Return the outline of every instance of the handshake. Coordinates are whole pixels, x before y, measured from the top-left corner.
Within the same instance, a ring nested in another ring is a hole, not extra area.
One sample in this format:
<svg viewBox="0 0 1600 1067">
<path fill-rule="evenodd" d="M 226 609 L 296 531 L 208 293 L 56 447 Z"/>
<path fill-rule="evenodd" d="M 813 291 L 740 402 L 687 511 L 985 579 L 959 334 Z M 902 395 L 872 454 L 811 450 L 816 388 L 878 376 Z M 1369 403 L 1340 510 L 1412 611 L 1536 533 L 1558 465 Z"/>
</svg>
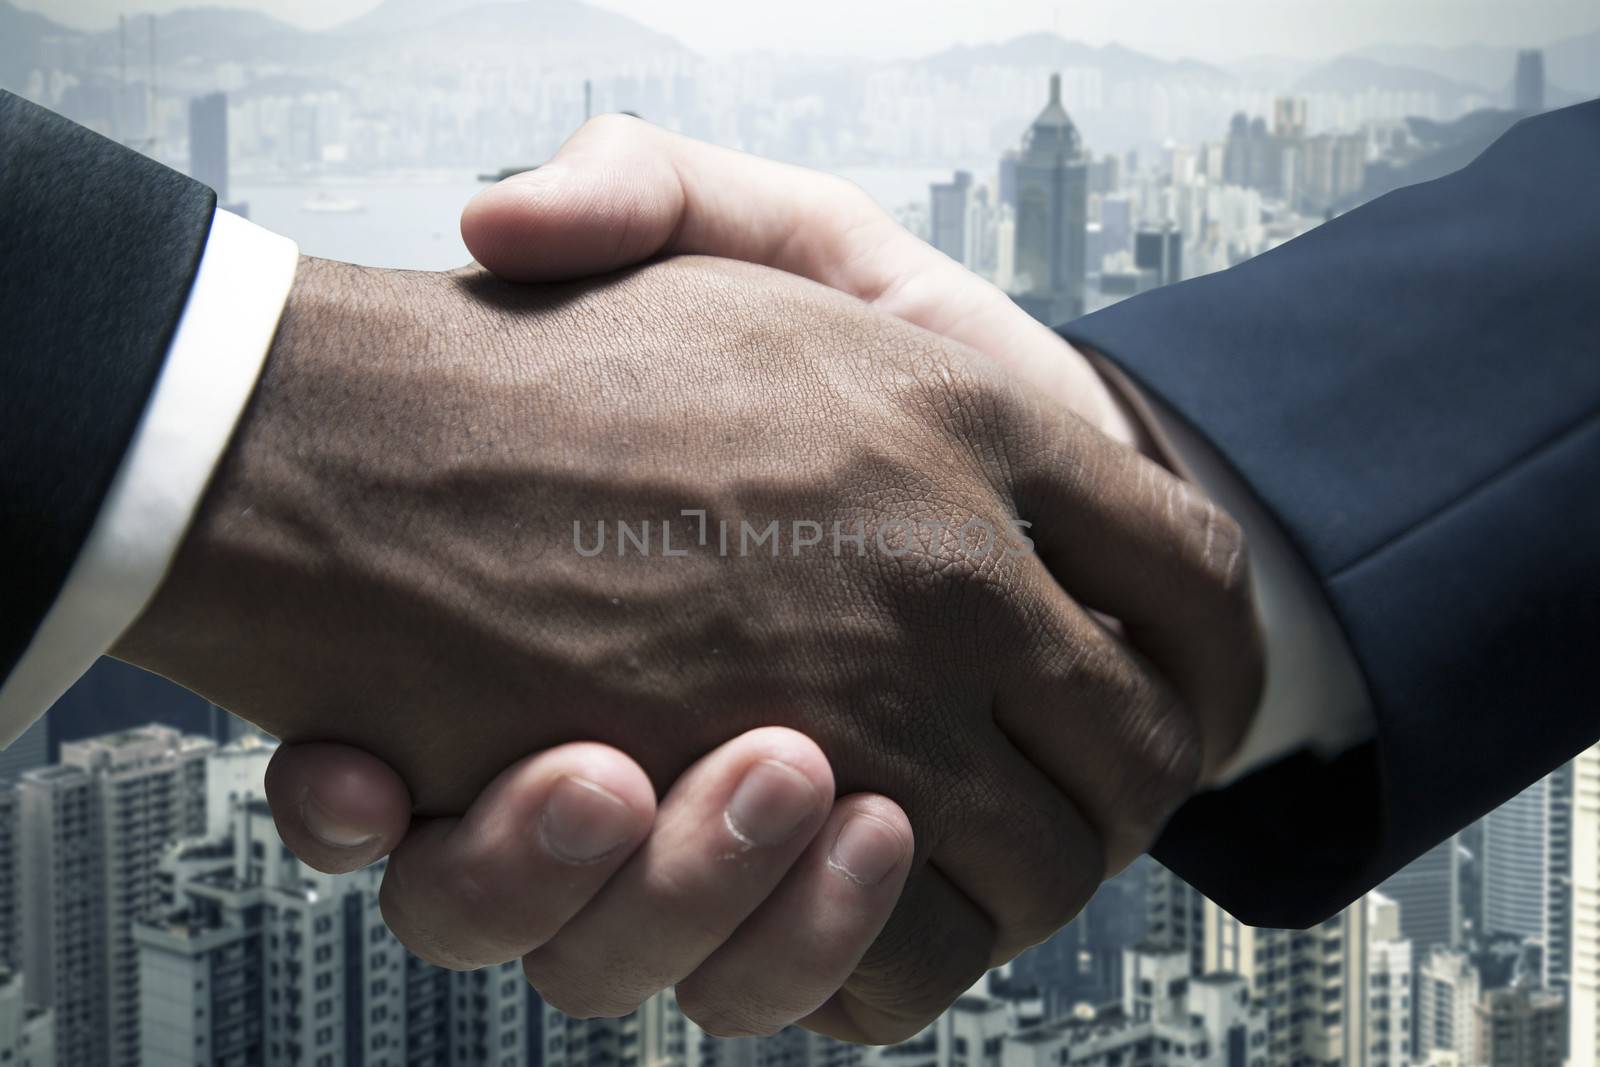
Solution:
<svg viewBox="0 0 1600 1067">
<path fill-rule="evenodd" d="M 1110 874 L 1149 847 L 1170 814 L 1224 767 L 1251 723 L 1263 666 L 1240 528 L 1197 490 L 1164 469 L 1122 395 L 1083 357 L 989 286 L 899 228 L 846 182 L 688 142 L 624 117 L 592 121 L 546 166 L 487 190 L 466 208 L 462 232 L 482 267 L 434 275 L 303 260 L 256 394 L 166 581 L 114 653 L 182 683 L 284 738 L 267 783 L 283 839 L 313 867 L 346 871 L 388 855 L 381 904 L 393 931 L 422 958 L 460 968 L 522 958 L 528 978 L 554 1007 L 579 1015 L 621 1015 L 670 985 L 687 1015 L 715 1035 L 767 1033 L 793 1023 L 849 1040 L 883 1042 L 911 1036 L 991 967 L 1055 932 Z"/>
</svg>

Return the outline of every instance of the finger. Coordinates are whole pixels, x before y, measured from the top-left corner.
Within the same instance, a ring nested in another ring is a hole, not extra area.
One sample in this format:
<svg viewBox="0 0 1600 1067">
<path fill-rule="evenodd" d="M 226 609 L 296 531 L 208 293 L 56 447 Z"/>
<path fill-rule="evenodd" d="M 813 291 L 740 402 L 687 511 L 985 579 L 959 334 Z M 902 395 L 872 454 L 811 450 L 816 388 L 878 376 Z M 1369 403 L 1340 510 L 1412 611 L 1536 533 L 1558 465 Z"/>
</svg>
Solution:
<svg viewBox="0 0 1600 1067">
<path fill-rule="evenodd" d="M 832 804 L 833 778 L 826 759 L 812 741 L 790 729 L 771 727 L 754 730 L 725 744 L 687 770 L 663 800 L 649 839 L 590 905 L 549 942 L 524 958 L 524 971 L 541 995 L 559 1010 L 578 1017 L 622 1016 L 658 991 L 681 980 L 716 950 L 773 891 L 824 821 Z"/>
<path fill-rule="evenodd" d="M 1250 585 L 1244 538 L 1239 526 L 1199 490 L 1127 448 L 1111 441 L 1036 392 L 1018 385 L 1000 423 L 1008 428 L 1007 459 L 1018 516 L 1034 524 L 1027 532 L 1057 583 L 1083 605 L 1119 619 L 1130 643 L 1150 659 L 1195 712 L 1203 741 L 1202 775 L 1213 775 L 1236 745 L 1259 697 L 1263 674 L 1263 657 Z"/>
<path fill-rule="evenodd" d="M 848 290 L 833 282 L 856 276 L 836 273 L 848 268 L 835 253 L 839 237 L 862 223 L 894 225 L 852 184 L 827 175 L 698 142 L 630 117 L 610 115 L 588 121 L 544 166 L 509 178 L 477 195 L 462 213 L 462 236 L 477 262 L 510 281 L 564 281 L 628 266 L 659 255 L 686 253 L 714 255 L 767 265 Z"/>
<path fill-rule="evenodd" d="M 819 1033 L 854 1043 L 885 1044 L 906 1040 L 920 1031 L 973 986 L 989 967 L 994 939 L 988 917 L 931 865 L 913 871 L 888 922 L 843 987 L 800 1024 Z"/>
<path fill-rule="evenodd" d="M 507 768 L 485 789 L 464 817 L 420 820 L 390 858 L 379 896 L 385 920 L 399 939 L 419 957 L 457 970 L 513 960 L 551 938 L 583 908 L 648 835 L 655 812 L 654 791 L 644 771 L 622 753 L 601 744 L 578 742 L 552 749 Z"/>
<path fill-rule="evenodd" d="M 691 1020 L 713 1036 L 770 1035 L 816 1010 L 842 986 L 889 918 L 912 861 L 912 829 L 903 811 L 885 797 L 861 794 L 839 800 L 826 824 L 781 884 L 726 942 L 676 986 L 677 1004 Z"/>
<path fill-rule="evenodd" d="M 462 237 L 478 263 L 509 281 L 567 281 L 630 266 L 659 255 L 702 254 L 757 263 L 810 279 L 868 302 L 897 317 L 968 345 L 1038 386 L 1120 441 L 1132 440 L 1134 429 L 1090 365 L 1052 331 L 1017 308 L 1007 295 L 902 228 L 853 183 L 835 176 L 709 145 L 626 116 L 608 115 L 588 121 L 547 164 L 489 187 L 468 203 L 461 220 Z"/>
<path fill-rule="evenodd" d="M 1014 744 L 1015 757 L 1037 767 L 1074 810 L 1082 812 L 1104 852 L 1104 865 L 1096 879 L 1117 872 L 1150 847 L 1172 812 L 1195 792 L 1203 746 L 1193 710 L 1142 656 L 1064 593 L 1039 561 L 1029 561 L 1024 584 L 1016 599 L 1028 606 L 1021 614 L 1027 634 L 1018 636 L 1016 662 L 1001 674 L 994 707 L 995 722 Z"/>
<path fill-rule="evenodd" d="M 1052 935 L 1079 913 L 1105 876 L 1106 861 L 1101 833 L 1079 808 L 1074 799 L 1031 762 L 992 723 L 965 743 L 975 757 L 947 790 L 941 837 L 931 842 L 931 861 L 946 880 L 986 916 L 993 935 L 988 964 L 995 967 Z"/>
<path fill-rule="evenodd" d="M 265 774 L 265 793 L 281 839 L 298 858 L 315 869 L 329 873 L 343 873 L 359 869 L 389 853 L 405 836 L 410 820 L 411 804 L 408 790 L 397 773 L 376 757 L 352 746 L 330 743 L 281 744 L 274 753 Z"/>
</svg>

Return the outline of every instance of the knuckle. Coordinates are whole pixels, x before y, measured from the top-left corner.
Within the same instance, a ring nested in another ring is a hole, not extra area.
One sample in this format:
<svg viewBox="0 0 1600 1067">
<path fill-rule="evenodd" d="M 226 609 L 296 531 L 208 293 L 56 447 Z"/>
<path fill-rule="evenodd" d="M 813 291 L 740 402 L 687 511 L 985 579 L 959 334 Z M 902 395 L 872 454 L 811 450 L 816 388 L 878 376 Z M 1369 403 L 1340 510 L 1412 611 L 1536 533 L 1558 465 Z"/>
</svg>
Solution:
<svg viewBox="0 0 1600 1067">
<path fill-rule="evenodd" d="M 1248 596 L 1248 570 L 1245 534 L 1240 524 L 1199 489 L 1185 482 L 1174 481 L 1172 491 L 1177 497 L 1176 510 L 1185 529 L 1191 562 L 1207 589 L 1213 592 L 1217 602 L 1236 604 Z"/>
<path fill-rule="evenodd" d="M 1159 688 L 1138 712 L 1129 716 L 1129 731 L 1131 764 L 1138 772 L 1129 776 L 1129 811 L 1135 823 L 1146 837 L 1153 838 L 1173 811 L 1191 796 L 1197 788 L 1203 764 L 1203 735 L 1196 716 L 1173 694 Z"/>
</svg>

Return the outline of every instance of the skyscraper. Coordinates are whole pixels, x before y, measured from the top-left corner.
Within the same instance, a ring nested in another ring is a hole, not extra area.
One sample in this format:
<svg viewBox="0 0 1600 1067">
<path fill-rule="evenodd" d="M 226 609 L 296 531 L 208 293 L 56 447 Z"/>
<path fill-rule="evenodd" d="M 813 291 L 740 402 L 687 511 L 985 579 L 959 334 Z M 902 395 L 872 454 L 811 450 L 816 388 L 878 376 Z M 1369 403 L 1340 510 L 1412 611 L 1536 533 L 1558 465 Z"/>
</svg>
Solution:
<svg viewBox="0 0 1600 1067">
<path fill-rule="evenodd" d="M 1485 995 L 1478 1009 L 1481 1061 L 1489 1067 L 1562 1067 L 1566 1056 L 1564 1033 L 1564 1008 L 1561 996 L 1552 992 L 1522 988 L 1491 991 Z"/>
<path fill-rule="evenodd" d="M 528 1000 L 519 962 L 464 972 L 447 972 L 409 956 L 383 922 L 377 903 L 382 864 L 344 875 L 324 875 L 302 865 L 279 840 L 256 775 L 253 788 L 211 790 L 226 808 L 223 834 L 192 839 L 167 854 L 161 865 L 173 897 L 168 905 L 147 915 L 132 929 L 140 963 L 141 1067 L 188 1067 L 196 1062 L 241 1067 L 317 1064 L 372 1067 L 526 1067 Z M 246 783 L 261 746 L 245 740 L 212 754 L 214 776 Z"/>
<path fill-rule="evenodd" d="M 1575 1067 L 1597 1067 L 1600 1063 L 1600 745 L 1583 751 L 1572 763 L 1572 796 L 1570 907 L 1572 929 L 1568 999 L 1570 1066 Z"/>
<path fill-rule="evenodd" d="M 1513 108 L 1518 111 L 1532 113 L 1544 110 L 1545 81 L 1544 58 L 1541 50 L 1525 50 L 1518 53 L 1515 70 Z"/>
<path fill-rule="evenodd" d="M 1268 1041 L 1265 1056 L 1268 1063 L 1293 1067 L 1334 1064 L 1365 1067 L 1373 1062 L 1371 1024 L 1375 1019 L 1372 997 L 1375 974 L 1384 975 L 1383 994 L 1392 992 L 1388 976 L 1401 971 L 1382 907 L 1378 908 L 1377 938 L 1373 937 L 1373 900 L 1383 903 L 1375 893 L 1360 900 L 1328 920 L 1306 931 L 1247 927 L 1208 900 L 1203 902 L 1203 967 L 1196 973 L 1241 975 L 1248 981 L 1253 1001 L 1266 1009 Z M 1401 1005 L 1391 1002 L 1376 1007 L 1393 1032 Z"/>
<path fill-rule="evenodd" d="M 1572 767 L 1570 763 L 1537 782 L 1484 817 L 1481 865 L 1484 934 L 1510 934 L 1539 946 L 1539 984 L 1562 988 L 1568 977 L 1571 929 L 1570 912 Z"/>
<path fill-rule="evenodd" d="M 1158 226 L 1141 227 L 1135 236 L 1135 265 L 1141 271 L 1151 272 L 1150 287 L 1166 286 L 1182 280 L 1182 250 L 1183 236 L 1181 232 L 1169 224 Z"/>
<path fill-rule="evenodd" d="M 1123 985 L 1123 966 L 1127 950 L 1148 943 L 1149 886 L 1157 863 L 1143 856 L 1104 884 L 1073 921 L 1046 941 L 1023 952 L 1009 963 L 1007 982 L 1019 989 L 1026 989 L 1039 998 L 1045 1018 L 1062 1018 L 1082 1003 L 1097 1006 L 1116 1002 Z"/>
<path fill-rule="evenodd" d="M 138 953 L 131 934 L 133 921 L 162 902 L 163 884 L 157 873 L 158 861 L 169 844 L 204 831 L 205 757 L 213 743 L 153 725 L 63 745 L 60 764 L 26 773 L 18 783 L 18 872 L 22 960 L 28 1004 L 54 1010 L 56 1050 L 63 1064 L 136 1065 L 139 1057 Z"/>
<path fill-rule="evenodd" d="M 717 1053 L 746 1053 L 753 1058 L 774 1050 L 753 1047 L 739 1048 L 740 1042 L 728 1042 L 725 1050 L 721 1041 L 708 1050 L 687 1048 L 689 1029 L 670 989 L 653 996 L 633 1012 L 620 1018 L 574 1019 L 542 1004 L 544 1041 L 541 1067 L 658 1067 L 689 1062 L 696 1067 L 756 1067 L 756 1062 L 765 1062 L 764 1057 L 752 1063 L 724 1063 Z"/>
<path fill-rule="evenodd" d="M 20 919 L 18 904 L 18 837 L 17 792 L 13 782 L 0 781 L 0 969 L 15 971 L 21 966 Z"/>
<path fill-rule="evenodd" d="M 189 108 L 189 173 L 195 180 L 211 187 L 215 191 L 219 203 L 226 203 L 229 198 L 229 167 L 228 104 L 226 94 L 216 92 L 192 98 Z"/>
<path fill-rule="evenodd" d="M 1018 303 L 1038 319 L 1053 324 L 1082 314 L 1085 306 L 1088 199 L 1087 159 L 1077 130 L 1061 102 L 1061 82 L 1059 74 L 1051 75 L 1049 101 L 1028 130 L 1017 166 L 1016 284 L 1020 290 Z"/>
<path fill-rule="evenodd" d="M 49 1010 L 28 1007 L 24 991 L 25 975 L 0 969 L 0 1062 L 9 1067 L 57 1067 L 58 1062 L 55 1056 L 53 1020 Z"/>
<path fill-rule="evenodd" d="M 1365 1008 L 1366 1041 L 1364 1052 L 1368 1067 L 1404 1067 L 1412 1062 L 1413 1002 L 1413 946 L 1401 933 L 1401 908 L 1395 901 L 1375 891 L 1364 899 L 1368 914 L 1368 938 L 1365 979 L 1368 990 Z"/>
<path fill-rule="evenodd" d="M 968 250 L 968 206 L 972 185 L 972 176 L 968 171 L 956 170 L 950 182 L 934 183 L 930 185 L 930 210 L 929 243 L 957 262 L 966 263 Z"/>
<path fill-rule="evenodd" d="M 18 737 L 0 751 L 0 783 L 12 782 L 24 772 L 47 764 L 49 760 L 48 719 L 41 718 L 32 724 Z"/>
<path fill-rule="evenodd" d="M 1214 907 L 1200 893 L 1167 868 L 1155 863 L 1151 871 L 1146 891 L 1146 945 L 1183 952 L 1188 960 L 1190 973 L 1199 974 L 1205 971 L 1205 920 L 1207 908 Z"/>
<path fill-rule="evenodd" d="M 997 1040 L 999 1067 L 1102 1067 L 1123 1064 L 1147 1067 L 1265 1067 L 1274 1062 L 1266 1056 L 1268 1015 L 1252 996 L 1249 980 L 1237 974 L 1190 975 L 1185 953 L 1145 947 L 1129 950 L 1123 967 L 1124 983 L 1120 1001 L 1096 1010 L 1085 1005 L 1071 1015 L 1007 1034 Z M 971 1037 L 958 1036 L 947 1055 L 931 1060 L 938 1067 L 990 1067 L 992 1061 Z"/>
<path fill-rule="evenodd" d="M 1452 835 L 1382 882 L 1378 890 L 1400 904 L 1401 935 L 1411 941 L 1418 960 L 1426 960 L 1435 947 L 1456 948 L 1462 943 L 1462 909 L 1460 887 L 1460 851 L 1458 835 Z"/>
<path fill-rule="evenodd" d="M 1274 100 L 1274 108 L 1273 135 L 1283 138 L 1297 138 L 1305 136 L 1307 129 L 1307 100 L 1299 97 L 1279 97 Z"/>
<path fill-rule="evenodd" d="M 1434 1052 L 1451 1054 L 1461 1064 L 1467 1065 L 1480 1063 L 1478 1023 L 1476 1015 L 1480 986 L 1477 970 L 1465 953 L 1436 945 L 1426 956 L 1418 969 L 1414 1007 L 1416 1041 L 1413 1055 L 1417 1062 L 1428 1062 Z"/>
</svg>

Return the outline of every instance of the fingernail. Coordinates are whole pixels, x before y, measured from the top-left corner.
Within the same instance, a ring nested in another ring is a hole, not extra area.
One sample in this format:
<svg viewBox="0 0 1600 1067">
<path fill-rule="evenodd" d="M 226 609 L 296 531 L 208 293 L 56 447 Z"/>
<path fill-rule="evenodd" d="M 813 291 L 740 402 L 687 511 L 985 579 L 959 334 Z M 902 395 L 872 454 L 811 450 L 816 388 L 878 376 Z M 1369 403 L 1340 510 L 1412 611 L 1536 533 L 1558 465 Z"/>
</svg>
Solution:
<svg viewBox="0 0 1600 1067">
<path fill-rule="evenodd" d="M 338 849 L 356 849 L 372 843 L 380 835 L 344 823 L 334 817 L 308 789 L 302 801 L 301 808 L 302 822 L 309 833 L 325 846 Z"/>
<path fill-rule="evenodd" d="M 592 782 L 572 777 L 562 777 L 552 789 L 540 818 L 540 833 L 546 847 L 560 860 L 574 864 L 591 864 L 606 858 L 634 836 L 638 820 L 626 803 L 612 792 Z"/>
<path fill-rule="evenodd" d="M 881 882 L 899 862 L 903 854 L 903 843 L 899 835 L 881 820 L 871 816 L 855 815 L 846 822 L 835 839 L 828 860 L 828 866 L 860 886 L 869 887 Z"/>
<path fill-rule="evenodd" d="M 754 847 L 771 847 L 787 841 L 813 812 L 817 803 L 817 792 L 809 780 L 794 768 L 775 760 L 762 760 L 748 770 L 730 798 L 724 818 L 728 830 L 744 844 Z"/>
</svg>

